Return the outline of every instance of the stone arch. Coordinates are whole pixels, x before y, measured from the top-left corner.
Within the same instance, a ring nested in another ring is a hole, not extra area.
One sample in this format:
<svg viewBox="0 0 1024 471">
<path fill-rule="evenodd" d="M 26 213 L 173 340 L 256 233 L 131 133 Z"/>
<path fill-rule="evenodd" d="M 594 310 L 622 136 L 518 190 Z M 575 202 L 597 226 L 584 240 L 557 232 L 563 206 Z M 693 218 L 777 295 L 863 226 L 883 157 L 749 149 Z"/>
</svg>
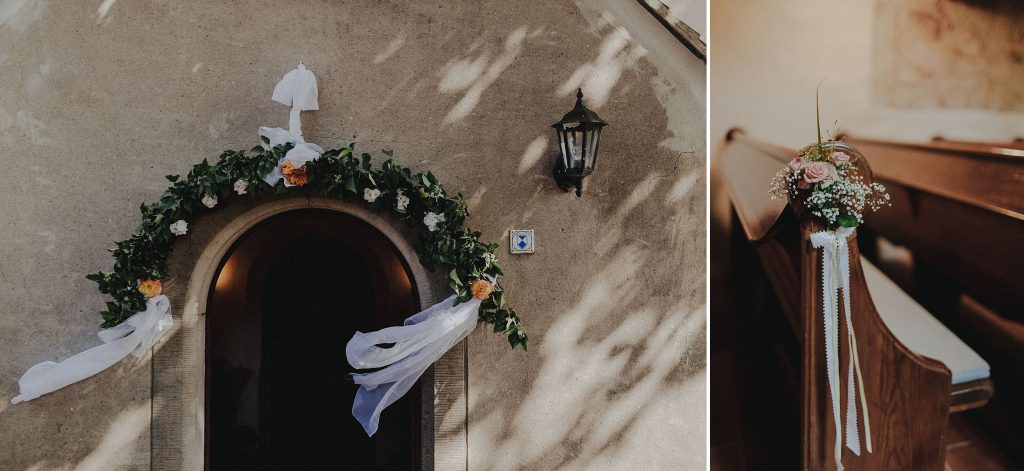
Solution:
<svg viewBox="0 0 1024 471">
<path fill-rule="evenodd" d="M 389 214 L 375 214 L 360 205 L 335 199 L 312 196 L 280 197 L 267 196 L 254 199 L 237 199 L 196 219 L 191 226 L 187 239 L 177 242 L 168 257 L 169 275 L 163 284 L 173 307 L 174 326 L 154 348 L 152 361 L 151 470 L 203 470 L 205 459 L 205 319 L 207 298 L 219 264 L 236 240 L 257 224 L 275 215 L 302 209 L 325 209 L 341 212 L 359 218 L 378 230 L 395 246 L 407 263 L 417 288 L 420 304 L 424 308 L 450 297 L 450 289 L 442 275 L 427 272 L 418 261 L 418 256 L 411 242 L 414 235 L 401 221 Z M 424 470 L 466 470 L 466 346 L 463 342 L 442 357 L 422 378 L 422 422 L 421 439 Z"/>
</svg>

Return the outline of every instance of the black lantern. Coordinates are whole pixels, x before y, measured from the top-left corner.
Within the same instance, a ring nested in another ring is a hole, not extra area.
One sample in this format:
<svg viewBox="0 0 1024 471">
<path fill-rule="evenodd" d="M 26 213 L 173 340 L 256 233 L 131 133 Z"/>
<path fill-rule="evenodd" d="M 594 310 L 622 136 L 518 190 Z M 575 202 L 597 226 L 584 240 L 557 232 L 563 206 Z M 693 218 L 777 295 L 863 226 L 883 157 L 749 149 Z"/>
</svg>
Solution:
<svg viewBox="0 0 1024 471">
<path fill-rule="evenodd" d="M 553 171 L 554 178 L 559 187 L 566 191 L 570 191 L 575 186 L 577 198 L 582 195 L 584 178 L 591 174 L 596 164 L 600 137 L 602 128 L 608 124 L 599 118 L 597 114 L 584 106 L 582 90 L 578 89 L 576 105 L 569 113 L 565 114 L 559 122 L 552 125 L 556 132 L 560 154 L 560 158 L 555 163 Z"/>
</svg>

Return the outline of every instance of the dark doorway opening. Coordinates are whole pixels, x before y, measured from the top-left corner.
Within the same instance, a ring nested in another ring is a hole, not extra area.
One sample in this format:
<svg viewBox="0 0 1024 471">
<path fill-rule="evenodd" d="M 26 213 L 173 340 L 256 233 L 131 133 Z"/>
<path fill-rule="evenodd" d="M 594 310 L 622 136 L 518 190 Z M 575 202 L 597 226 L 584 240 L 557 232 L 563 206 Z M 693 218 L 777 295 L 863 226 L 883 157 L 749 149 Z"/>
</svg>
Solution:
<svg viewBox="0 0 1024 471">
<path fill-rule="evenodd" d="M 247 232 L 228 252 L 211 287 L 206 316 L 207 407 L 206 412 L 206 468 L 214 470 L 420 470 L 420 385 L 384 412 L 378 433 L 370 439 L 350 413 L 356 387 L 347 376 L 351 370 L 345 359 L 345 344 L 355 331 L 370 331 L 397 324 L 420 308 L 410 272 L 401 254 L 382 233 L 358 218 L 334 211 L 310 209 L 285 213 L 266 220 Z"/>
</svg>

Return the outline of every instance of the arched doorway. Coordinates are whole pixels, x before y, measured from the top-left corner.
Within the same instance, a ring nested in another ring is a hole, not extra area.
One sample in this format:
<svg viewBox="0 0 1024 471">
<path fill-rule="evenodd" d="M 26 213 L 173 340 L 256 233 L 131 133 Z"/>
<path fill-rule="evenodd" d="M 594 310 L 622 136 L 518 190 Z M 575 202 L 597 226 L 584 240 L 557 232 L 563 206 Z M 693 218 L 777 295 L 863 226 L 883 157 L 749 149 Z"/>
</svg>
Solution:
<svg viewBox="0 0 1024 471">
<path fill-rule="evenodd" d="M 222 260 L 208 295 L 206 320 L 206 467 L 211 470 L 230 469 L 419 469 L 421 459 L 419 386 L 386 411 L 378 434 L 369 439 L 349 412 L 356 387 L 348 378 L 349 367 L 345 361 L 344 346 L 355 330 L 369 331 L 397 324 L 420 308 L 418 295 L 406 262 L 387 237 L 359 218 L 335 211 L 310 209 L 285 212 L 262 221 L 237 240 Z"/>
</svg>

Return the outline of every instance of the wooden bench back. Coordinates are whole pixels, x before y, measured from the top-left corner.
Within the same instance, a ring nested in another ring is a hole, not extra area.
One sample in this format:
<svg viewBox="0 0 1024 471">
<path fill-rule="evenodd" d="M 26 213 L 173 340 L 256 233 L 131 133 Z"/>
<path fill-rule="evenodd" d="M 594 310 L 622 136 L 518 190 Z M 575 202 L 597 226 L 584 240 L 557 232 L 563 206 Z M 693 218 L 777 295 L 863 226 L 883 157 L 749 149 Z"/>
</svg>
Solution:
<svg viewBox="0 0 1024 471">
<path fill-rule="evenodd" d="M 851 138 L 845 139 L 871 158 L 876 179 L 885 185 L 892 196 L 892 207 L 867 220 L 865 227 L 911 250 L 916 261 L 936 268 L 957 287 L 996 311 L 1018 322 L 1024 322 L 1024 309 L 1020 308 L 1024 290 L 1024 228 L 1024 150 L 1014 143 L 1002 146 L 944 141 L 915 144 Z M 929 308 L 942 311 L 934 305 Z"/>
<path fill-rule="evenodd" d="M 784 202 L 770 200 L 767 189 L 773 175 L 795 155 L 795 151 L 758 142 L 732 130 L 718 157 L 729 195 L 747 237 L 752 242 L 800 342 L 801 411 L 803 468 L 810 470 L 834 469 L 833 451 L 835 432 L 825 364 L 821 276 L 821 252 L 810 245 L 809 235 L 819 229 L 808 221 L 801 222 Z M 874 453 L 856 456 L 843 446 L 843 465 L 850 470 L 906 469 L 925 470 L 942 470 L 944 466 L 947 424 L 950 405 L 951 373 L 942 363 L 917 355 L 899 342 L 882 321 L 868 292 L 854 235 L 850 242 L 852 320 L 858 341 L 859 354 L 869 409 Z M 840 322 L 841 410 L 845 411 L 846 369 L 850 349 L 846 341 L 845 323 Z"/>
<path fill-rule="evenodd" d="M 1018 465 L 1024 467 L 1024 422 L 1012 419 L 1024 414 L 1024 357 L 1024 247 L 1024 141 L 1000 144 L 959 142 L 938 140 L 928 143 L 907 143 L 846 137 L 847 141 L 871 157 L 876 179 L 886 186 L 893 198 L 891 207 L 866 220 L 866 229 L 908 249 L 913 255 L 911 268 L 912 290 L 930 312 L 950 326 L 991 365 L 991 381 L 1001 390 L 974 418 L 996 445 Z M 953 404 L 967 403 L 975 392 L 991 395 L 991 391 L 964 391 L 964 399 L 957 399 L 959 386 L 954 386 Z"/>
</svg>

